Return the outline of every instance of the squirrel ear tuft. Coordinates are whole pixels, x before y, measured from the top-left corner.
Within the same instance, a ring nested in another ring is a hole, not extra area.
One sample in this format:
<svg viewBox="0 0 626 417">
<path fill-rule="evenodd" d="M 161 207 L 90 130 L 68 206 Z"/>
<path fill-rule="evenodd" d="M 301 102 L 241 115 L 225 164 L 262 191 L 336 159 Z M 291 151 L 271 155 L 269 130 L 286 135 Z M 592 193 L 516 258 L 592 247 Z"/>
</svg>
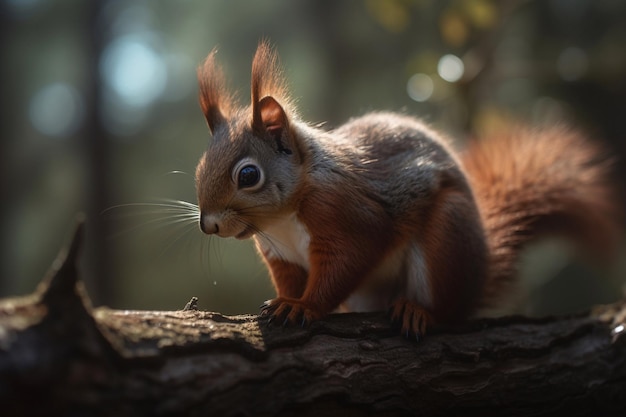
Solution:
<svg viewBox="0 0 626 417">
<path fill-rule="evenodd" d="M 259 44 L 252 63 L 251 88 L 253 127 L 257 129 L 267 126 L 266 121 L 270 120 L 275 111 L 277 118 L 280 114 L 285 126 L 287 121 L 286 115 L 289 113 L 289 106 L 290 100 L 288 95 L 285 81 L 282 74 L 277 53 L 271 46 L 267 40 L 262 40 Z M 274 118 L 275 121 L 279 120 Z"/>
<path fill-rule="evenodd" d="M 209 54 L 202 65 L 198 68 L 197 73 L 200 91 L 199 96 L 200 105 L 212 133 L 214 133 L 217 126 L 225 121 L 229 117 L 233 107 L 233 96 L 227 91 L 224 74 L 222 69 L 216 62 L 215 57 L 217 50 L 214 48 Z"/>
</svg>

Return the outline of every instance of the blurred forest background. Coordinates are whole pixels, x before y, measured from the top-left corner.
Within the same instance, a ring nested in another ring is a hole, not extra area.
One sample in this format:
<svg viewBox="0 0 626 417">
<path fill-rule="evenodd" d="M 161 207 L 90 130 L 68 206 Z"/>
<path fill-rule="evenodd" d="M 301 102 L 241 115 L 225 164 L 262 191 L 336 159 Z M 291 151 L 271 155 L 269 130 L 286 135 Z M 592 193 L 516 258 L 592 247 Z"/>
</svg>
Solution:
<svg viewBox="0 0 626 417">
<path fill-rule="evenodd" d="M 179 309 L 193 296 L 198 296 L 200 309 L 234 313 L 256 312 L 258 304 L 274 295 L 268 276 L 250 242 L 210 239 L 200 233 L 196 223 L 181 223 L 168 208 L 134 203 L 162 203 L 165 198 L 195 202 L 194 167 L 211 137 L 198 106 L 195 68 L 212 48 L 219 45 L 219 58 L 243 101 L 248 98 L 251 57 L 260 38 L 267 37 L 276 45 L 304 119 L 336 126 L 352 116 L 376 109 L 396 110 L 419 116 L 462 144 L 465 137 L 500 129 L 517 120 L 538 123 L 572 122 L 609 144 L 623 162 L 626 149 L 626 2 L 621 0 L 447 0 L 304 0 L 300 1 L 100 0 L 0 0 L 0 69 L 1 89 L 0 191 L 1 195 L 0 296 L 30 293 L 47 270 L 71 229 L 76 213 L 82 211 L 88 214 L 88 239 L 82 268 L 93 303 L 128 309 Z M 531 296 L 522 311 L 540 314 L 571 311 L 620 298 L 623 290 L 626 262 L 621 255 L 614 266 L 586 263 L 583 256 L 570 257 L 564 247 L 550 242 L 530 250 L 522 271 L 531 285 L 520 292 Z M 621 184 L 626 172 L 620 160 L 617 174 Z"/>
</svg>

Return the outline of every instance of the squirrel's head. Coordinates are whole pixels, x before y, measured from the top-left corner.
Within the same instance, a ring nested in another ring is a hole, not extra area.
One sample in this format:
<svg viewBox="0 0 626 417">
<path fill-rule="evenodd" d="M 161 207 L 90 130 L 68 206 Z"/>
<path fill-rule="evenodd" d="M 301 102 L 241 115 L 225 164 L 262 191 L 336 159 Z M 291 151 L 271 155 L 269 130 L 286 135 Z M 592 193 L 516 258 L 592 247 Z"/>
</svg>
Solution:
<svg viewBox="0 0 626 417">
<path fill-rule="evenodd" d="M 200 90 L 200 104 L 214 138 L 196 168 L 196 183 L 200 216 L 200 227 L 206 234 L 216 234 L 222 237 L 246 238 L 262 230 L 282 211 L 289 211 L 291 199 L 299 181 L 302 155 L 292 123 L 295 116 L 279 69 L 277 56 L 267 42 L 261 42 L 254 57 L 252 66 L 251 105 L 243 108 L 235 105 L 233 97 L 226 89 L 223 72 L 215 61 L 215 49 L 211 52 L 198 71 Z"/>
</svg>

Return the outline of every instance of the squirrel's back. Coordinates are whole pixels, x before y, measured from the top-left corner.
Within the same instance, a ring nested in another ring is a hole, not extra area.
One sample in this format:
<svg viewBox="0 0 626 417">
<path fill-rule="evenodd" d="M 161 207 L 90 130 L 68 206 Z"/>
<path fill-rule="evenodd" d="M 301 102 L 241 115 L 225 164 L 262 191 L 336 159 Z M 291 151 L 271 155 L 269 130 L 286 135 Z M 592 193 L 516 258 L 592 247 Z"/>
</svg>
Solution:
<svg viewBox="0 0 626 417">
<path fill-rule="evenodd" d="M 387 112 L 373 112 L 352 119 L 331 132 L 329 141 L 323 148 L 328 148 L 344 142 L 346 146 L 333 159 L 349 156 L 348 170 L 356 176 L 354 185 L 371 187 L 374 194 L 390 213 L 405 217 L 407 210 L 416 210 L 416 200 L 426 203 L 434 199 L 434 195 L 441 187 L 440 183 L 447 177 L 454 177 L 459 184 L 466 182 L 455 153 L 444 137 L 416 118 L 399 113 Z"/>
<path fill-rule="evenodd" d="M 562 126 L 539 129 L 517 129 L 501 135 L 494 135 L 472 142 L 462 158 L 462 162 L 473 190 L 482 219 L 490 255 L 489 272 L 485 288 L 484 301 L 487 306 L 492 305 L 502 290 L 515 277 L 520 248 L 530 240 L 545 234 L 560 234 L 571 238 L 593 254 L 602 257 L 614 251 L 621 231 L 618 197 L 610 180 L 613 162 L 599 146 L 583 137 L 580 133 Z"/>
</svg>

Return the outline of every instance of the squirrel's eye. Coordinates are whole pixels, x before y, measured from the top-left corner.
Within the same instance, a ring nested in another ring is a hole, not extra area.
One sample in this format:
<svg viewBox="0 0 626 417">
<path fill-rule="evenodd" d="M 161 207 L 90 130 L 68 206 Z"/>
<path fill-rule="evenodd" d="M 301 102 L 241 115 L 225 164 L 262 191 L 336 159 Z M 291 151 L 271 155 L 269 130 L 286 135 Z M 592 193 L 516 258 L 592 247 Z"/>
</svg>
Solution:
<svg viewBox="0 0 626 417">
<path fill-rule="evenodd" d="M 264 173 L 257 161 L 250 157 L 245 157 L 236 163 L 232 171 L 232 179 L 239 189 L 243 189 L 247 192 L 252 192 L 258 190 L 263 186 L 265 179 Z"/>
<path fill-rule="evenodd" d="M 244 165 L 240 170 L 238 176 L 238 186 L 241 188 L 248 188 L 257 185 L 261 178 L 261 174 L 260 170 L 257 166 L 253 165 Z"/>
</svg>

